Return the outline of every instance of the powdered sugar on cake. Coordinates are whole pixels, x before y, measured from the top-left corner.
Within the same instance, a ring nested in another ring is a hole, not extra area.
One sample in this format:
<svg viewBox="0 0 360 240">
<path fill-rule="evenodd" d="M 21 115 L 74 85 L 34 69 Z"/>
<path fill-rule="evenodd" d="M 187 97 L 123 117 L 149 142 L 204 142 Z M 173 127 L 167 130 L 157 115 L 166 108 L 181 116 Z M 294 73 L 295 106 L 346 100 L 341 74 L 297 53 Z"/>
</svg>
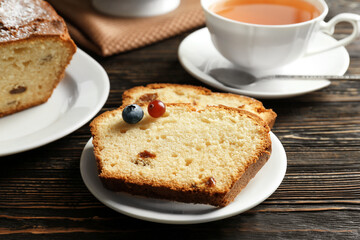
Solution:
<svg viewBox="0 0 360 240">
<path fill-rule="evenodd" d="M 64 24 L 57 16 L 54 10 L 49 7 L 47 3 L 40 0 L 0 0 L 0 42 L 12 41 L 22 39 L 33 35 L 42 34 L 55 35 L 63 32 Z"/>
</svg>

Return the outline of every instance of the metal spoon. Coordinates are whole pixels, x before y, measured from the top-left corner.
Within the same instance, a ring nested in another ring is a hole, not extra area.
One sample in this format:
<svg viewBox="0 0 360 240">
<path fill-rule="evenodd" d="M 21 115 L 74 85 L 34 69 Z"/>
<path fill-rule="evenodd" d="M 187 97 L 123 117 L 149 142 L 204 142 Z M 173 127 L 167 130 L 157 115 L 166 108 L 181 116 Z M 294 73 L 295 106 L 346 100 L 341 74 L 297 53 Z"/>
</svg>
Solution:
<svg viewBox="0 0 360 240">
<path fill-rule="evenodd" d="M 248 85 L 264 80 L 277 79 L 289 79 L 310 80 L 329 79 L 344 80 L 360 80 L 360 75 L 346 75 L 342 76 L 330 75 L 320 75 L 316 76 L 306 75 L 271 75 L 257 78 L 249 73 L 237 69 L 223 68 L 217 68 L 209 70 L 209 75 L 211 76 L 226 86 L 235 88 L 239 88 Z"/>
</svg>

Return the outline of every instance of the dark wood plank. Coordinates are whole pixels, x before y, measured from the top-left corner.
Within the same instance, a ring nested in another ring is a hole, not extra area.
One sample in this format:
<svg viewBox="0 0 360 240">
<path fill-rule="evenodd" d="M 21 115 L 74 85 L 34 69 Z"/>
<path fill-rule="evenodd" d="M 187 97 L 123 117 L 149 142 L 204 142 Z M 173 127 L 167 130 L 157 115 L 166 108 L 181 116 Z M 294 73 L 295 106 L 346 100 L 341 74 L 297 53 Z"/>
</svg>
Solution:
<svg viewBox="0 0 360 240">
<path fill-rule="evenodd" d="M 273 131 L 281 141 L 286 149 L 288 160 L 288 168 L 284 180 L 276 192 L 261 204 L 242 214 L 216 222 L 192 225 L 174 225 L 158 224 L 135 219 L 116 212 L 104 206 L 88 191 L 80 176 L 79 161 L 82 150 L 90 137 L 88 123 L 70 135 L 37 149 L 1 158 L 0 179 L 0 239 L 143 239 L 151 236 L 167 239 L 360 239 L 360 81 L 334 81 L 329 87 L 303 96 L 288 99 L 263 101 L 265 106 L 277 112 L 278 117 Z M 121 103 L 121 96 L 123 91 L 134 86 L 157 82 L 181 83 L 205 86 L 192 77 L 182 68 L 177 59 L 177 47 L 190 32 L 144 48 L 107 58 L 92 55 L 108 72 L 111 83 L 110 96 L 100 113 L 118 107 Z M 360 74 L 360 40 L 347 46 L 352 59 L 347 74 Z M 348 9 L 352 12 L 359 12 L 360 1 L 332 1 L 331 16 Z M 349 24 L 339 24 L 336 31 L 338 39 L 351 32 Z"/>
</svg>

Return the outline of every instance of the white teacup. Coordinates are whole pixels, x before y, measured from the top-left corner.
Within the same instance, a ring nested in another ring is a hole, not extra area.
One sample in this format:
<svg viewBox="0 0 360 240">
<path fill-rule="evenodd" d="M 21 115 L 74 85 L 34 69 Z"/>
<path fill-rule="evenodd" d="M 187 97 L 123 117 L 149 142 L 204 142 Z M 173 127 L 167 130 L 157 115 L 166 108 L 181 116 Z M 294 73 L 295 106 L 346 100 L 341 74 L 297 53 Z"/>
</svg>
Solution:
<svg viewBox="0 0 360 240">
<path fill-rule="evenodd" d="M 255 72 L 261 70 L 266 70 L 279 68 L 296 60 L 304 56 L 318 53 L 330 50 L 340 46 L 346 45 L 355 39 L 359 34 L 360 15 L 348 13 L 343 13 L 336 16 L 326 23 L 323 21 L 328 12 L 328 7 L 324 0 L 306 0 L 317 8 L 321 14 L 317 17 L 308 21 L 294 24 L 282 25 L 265 25 L 251 24 L 232 20 L 216 14 L 209 9 L 210 6 L 220 0 L 201 0 L 201 4 L 205 13 L 206 24 L 210 32 L 212 41 L 217 50 L 227 59 L 235 65 L 244 70 L 250 72 Z M 335 25 L 340 22 L 348 22 L 352 24 L 353 28 L 353 32 L 348 36 L 332 45 L 325 48 L 312 51 L 308 49 L 309 44 L 313 37 L 320 31 L 330 35 L 334 33 Z"/>
</svg>

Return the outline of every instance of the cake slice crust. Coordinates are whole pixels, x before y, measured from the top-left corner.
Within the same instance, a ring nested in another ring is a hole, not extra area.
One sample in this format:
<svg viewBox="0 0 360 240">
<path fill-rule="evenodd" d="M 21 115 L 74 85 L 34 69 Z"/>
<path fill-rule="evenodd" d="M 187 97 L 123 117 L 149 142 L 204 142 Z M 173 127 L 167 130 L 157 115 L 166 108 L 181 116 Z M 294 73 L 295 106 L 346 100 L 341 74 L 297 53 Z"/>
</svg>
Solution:
<svg viewBox="0 0 360 240">
<path fill-rule="evenodd" d="M 168 104 L 165 116 L 155 119 L 149 116 L 146 112 L 142 121 L 136 124 L 128 124 L 123 121 L 121 115 L 123 107 L 103 114 L 98 117 L 90 124 L 93 137 L 94 151 L 97 162 L 100 177 L 105 187 L 111 190 L 127 192 L 133 194 L 184 202 L 210 204 L 216 206 L 225 206 L 229 204 L 266 162 L 270 156 L 271 148 L 271 143 L 268 126 L 260 117 L 247 111 L 223 106 L 211 106 L 198 110 L 187 104 Z"/>
<path fill-rule="evenodd" d="M 198 86 L 165 83 L 159 84 L 155 83 L 144 86 L 139 86 L 126 90 L 123 95 L 123 105 L 128 105 L 134 103 L 138 104 L 143 103 L 147 103 L 153 100 L 157 99 L 167 103 L 189 103 L 198 108 L 202 108 L 208 105 L 223 105 L 237 108 L 249 111 L 261 117 L 268 125 L 271 129 L 273 127 L 277 116 L 275 112 L 271 109 L 266 109 L 260 101 L 252 98 L 240 95 L 228 93 L 221 93 L 213 92 L 206 88 Z"/>
</svg>

